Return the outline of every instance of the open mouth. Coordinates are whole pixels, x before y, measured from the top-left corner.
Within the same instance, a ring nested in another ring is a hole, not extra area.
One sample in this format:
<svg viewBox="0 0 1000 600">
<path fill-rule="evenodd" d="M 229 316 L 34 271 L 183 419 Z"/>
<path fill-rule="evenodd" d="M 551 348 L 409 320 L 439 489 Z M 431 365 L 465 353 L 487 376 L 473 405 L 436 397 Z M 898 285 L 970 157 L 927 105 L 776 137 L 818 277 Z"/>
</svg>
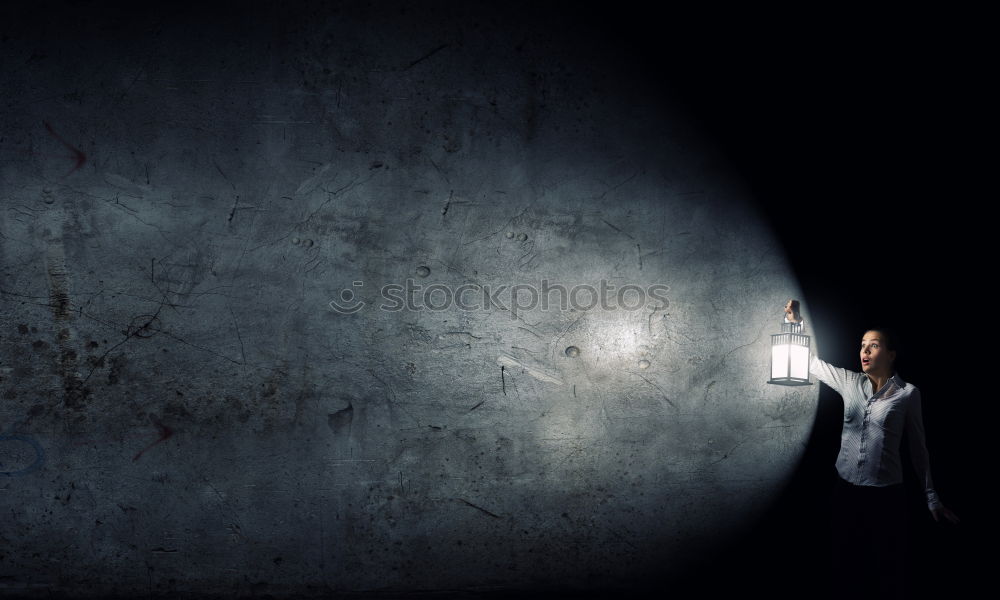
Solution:
<svg viewBox="0 0 1000 600">
<path fill-rule="evenodd" d="M 863 366 L 867 366 L 869 365 L 871 361 L 868 359 L 862 359 L 862 364 Z"/>
</svg>

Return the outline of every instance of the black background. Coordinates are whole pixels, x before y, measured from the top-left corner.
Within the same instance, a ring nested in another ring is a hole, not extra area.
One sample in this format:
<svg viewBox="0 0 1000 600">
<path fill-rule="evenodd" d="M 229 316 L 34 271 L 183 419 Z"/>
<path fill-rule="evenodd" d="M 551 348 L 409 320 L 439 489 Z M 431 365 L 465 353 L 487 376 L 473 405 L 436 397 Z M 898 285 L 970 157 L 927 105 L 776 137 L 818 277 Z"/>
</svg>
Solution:
<svg viewBox="0 0 1000 600">
<path fill-rule="evenodd" d="M 878 324 L 895 330 L 901 342 L 897 366 L 901 376 L 921 388 L 927 442 L 938 496 L 963 520 L 958 527 L 936 524 L 925 506 L 903 440 L 909 526 L 907 597 L 965 596 L 983 575 L 981 558 L 990 555 L 981 520 L 986 508 L 975 497 L 983 483 L 981 451 L 972 432 L 982 430 L 990 400 L 984 353 L 988 322 L 984 292 L 993 270 L 984 240 L 986 188 L 978 182 L 986 161 L 982 153 L 985 40 L 976 14 L 837 8 L 827 10 L 754 12 L 676 10 L 659 18 L 624 17 L 615 21 L 619 38 L 648 72 L 662 74 L 661 91 L 679 101 L 749 183 L 788 252 L 810 311 L 803 315 L 821 342 L 820 357 L 838 366 L 860 371 L 858 348 L 864 329 Z M 823 596 L 831 583 L 827 548 L 830 501 L 843 412 L 840 396 L 821 383 L 819 411 L 803 461 L 778 503 L 743 541 L 710 558 L 683 584 L 684 592 L 760 593 L 772 597 Z M 856 577 L 871 565 L 859 548 L 855 571 L 840 576 Z"/>
</svg>

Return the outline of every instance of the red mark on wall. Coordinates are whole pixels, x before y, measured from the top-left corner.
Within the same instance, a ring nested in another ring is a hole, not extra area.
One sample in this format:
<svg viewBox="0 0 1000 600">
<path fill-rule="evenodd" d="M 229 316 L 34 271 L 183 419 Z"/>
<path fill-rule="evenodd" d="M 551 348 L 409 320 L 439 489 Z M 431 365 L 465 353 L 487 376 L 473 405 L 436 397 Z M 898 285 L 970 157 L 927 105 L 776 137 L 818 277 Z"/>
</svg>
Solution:
<svg viewBox="0 0 1000 600">
<path fill-rule="evenodd" d="M 148 415 L 152 423 L 156 426 L 160 433 L 160 437 L 138 453 L 136 455 L 133 459 L 133 461 L 137 461 L 146 450 L 167 439 L 173 434 L 173 431 L 168 427 L 160 422 L 153 413 Z"/>
<path fill-rule="evenodd" d="M 50 124 L 46 121 L 42 121 L 49 134 L 72 152 L 75 162 L 73 168 L 63 176 L 65 177 L 72 173 L 81 167 L 86 161 L 86 155 L 80 150 L 68 142 L 58 134 L 54 130 Z"/>
</svg>

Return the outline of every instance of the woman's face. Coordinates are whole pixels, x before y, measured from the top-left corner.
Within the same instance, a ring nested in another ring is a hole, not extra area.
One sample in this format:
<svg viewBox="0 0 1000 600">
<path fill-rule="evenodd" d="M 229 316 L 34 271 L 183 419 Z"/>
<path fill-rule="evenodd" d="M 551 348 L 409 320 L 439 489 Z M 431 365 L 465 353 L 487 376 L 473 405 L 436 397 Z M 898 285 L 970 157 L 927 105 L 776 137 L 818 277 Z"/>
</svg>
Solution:
<svg viewBox="0 0 1000 600">
<path fill-rule="evenodd" d="M 865 373 L 878 373 L 889 371 L 896 356 L 896 352 L 886 350 L 883 346 L 880 332 L 876 331 L 869 331 L 864 334 L 861 344 L 860 354 L 862 369 Z"/>
</svg>

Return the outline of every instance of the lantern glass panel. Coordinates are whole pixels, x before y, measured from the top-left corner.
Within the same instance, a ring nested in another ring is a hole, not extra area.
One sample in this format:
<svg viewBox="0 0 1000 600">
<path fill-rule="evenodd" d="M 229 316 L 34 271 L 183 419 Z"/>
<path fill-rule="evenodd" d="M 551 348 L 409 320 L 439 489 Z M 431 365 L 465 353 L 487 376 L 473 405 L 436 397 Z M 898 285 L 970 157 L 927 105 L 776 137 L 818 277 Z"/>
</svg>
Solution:
<svg viewBox="0 0 1000 600">
<path fill-rule="evenodd" d="M 787 343 L 782 343 L 772 346 L 771 375 L 771 379 L 782 379 L 789 377 L 788 368 L 788 361 L 791 345 Z"/>
<path fill-rule="evenodd" d="M 791 352 L 791 368 L 790 377 L 799 379 L 808 380 L 808 369 L 809 347 L 796 344 L 792 344 L 788 346 Z"/>
</svg>

